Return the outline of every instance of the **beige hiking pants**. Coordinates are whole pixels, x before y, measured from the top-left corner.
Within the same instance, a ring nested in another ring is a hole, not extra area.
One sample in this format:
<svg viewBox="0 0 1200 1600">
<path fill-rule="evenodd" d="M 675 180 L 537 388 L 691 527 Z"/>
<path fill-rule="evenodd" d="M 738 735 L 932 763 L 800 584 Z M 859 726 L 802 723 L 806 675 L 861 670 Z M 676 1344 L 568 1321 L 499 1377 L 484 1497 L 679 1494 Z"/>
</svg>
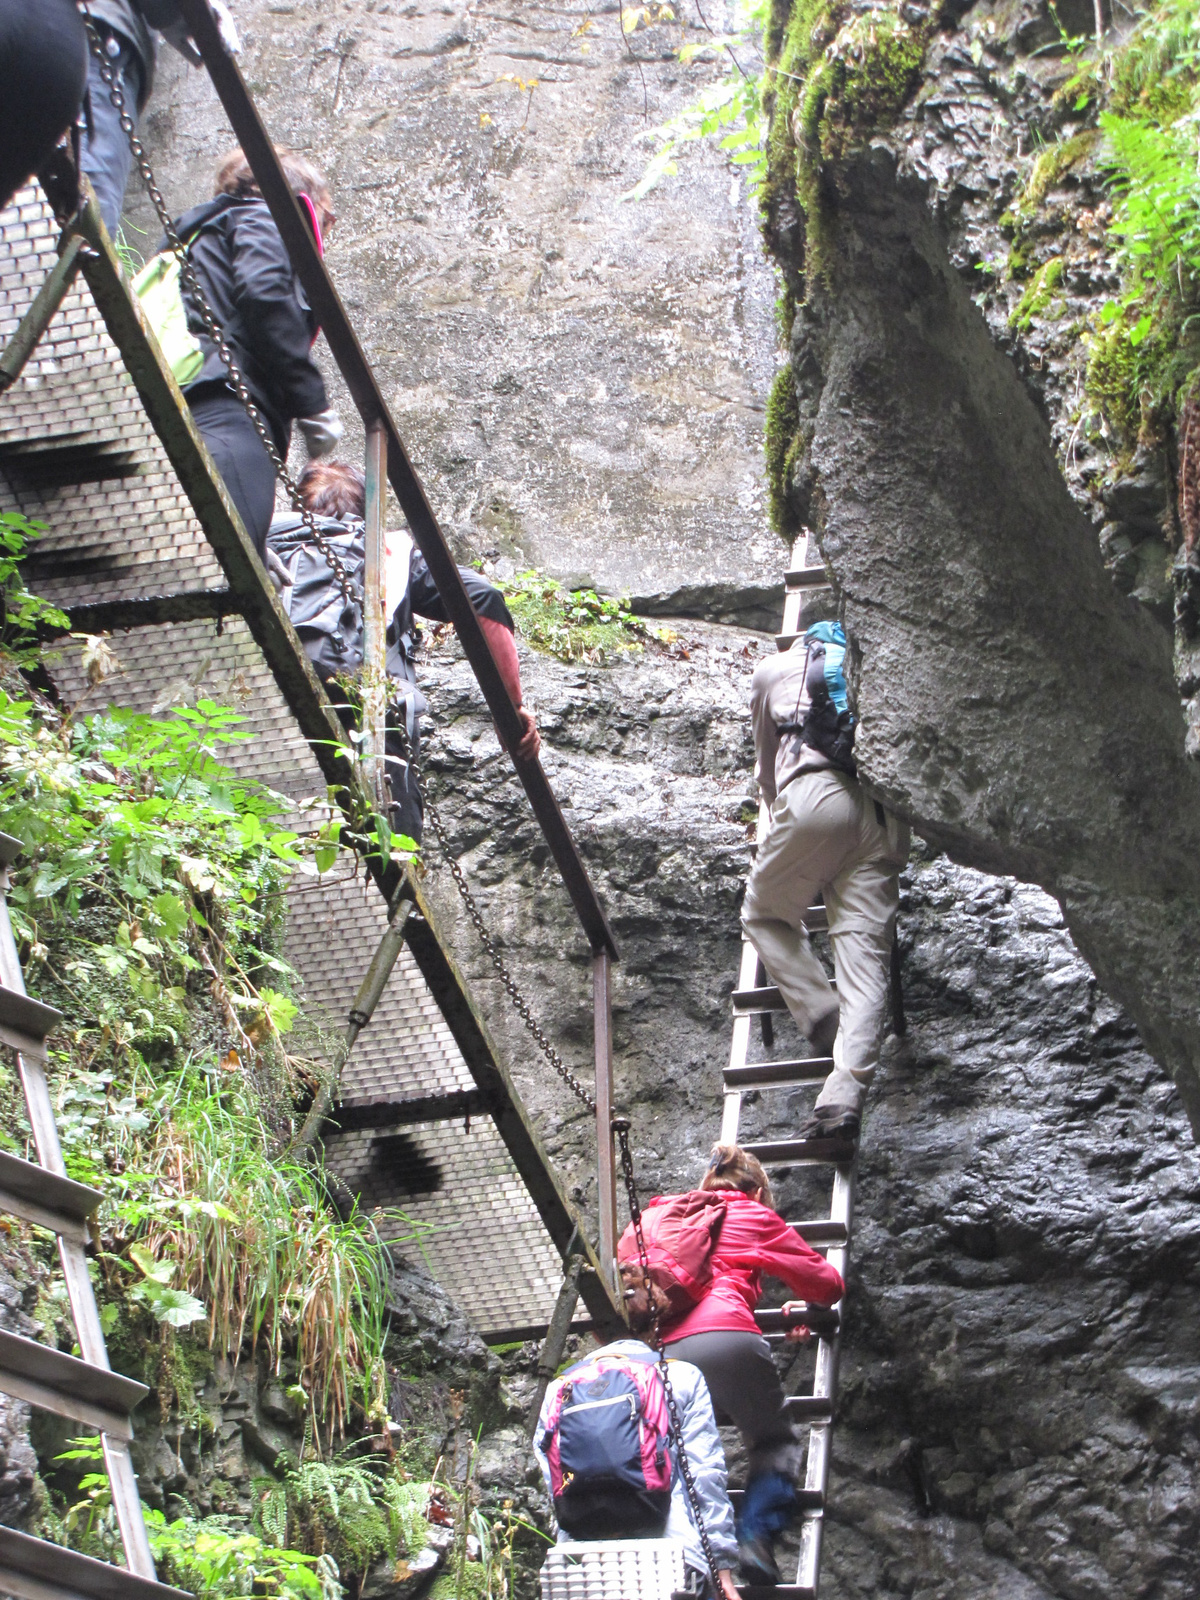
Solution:
<svg viewBox="0 0 1200 1600">
<path fill-rule="evenodd" d="M 886 812 L 881 826 L 875 804 L 852 777 L 831 768 L 802 772 L 786 786 L 772 807 L 770 828 L 759 850 L 747 884 L 742 913 L 742 925 L 801 1030 L 808 1035 L 822 1018 L 840 1009 L 839 1029 L 833 1052 L 834 1067 L 815 1102 L 860 1109 L 878 1063 L 886 1015 L 891 950 L 898 902 L 898 871 L 908 857 L 910 828 Z M 811 947 L 803 919 L 807 908 L 822 891 L 827 912 L 837 981 L 836 995 Z"/>
</svg>

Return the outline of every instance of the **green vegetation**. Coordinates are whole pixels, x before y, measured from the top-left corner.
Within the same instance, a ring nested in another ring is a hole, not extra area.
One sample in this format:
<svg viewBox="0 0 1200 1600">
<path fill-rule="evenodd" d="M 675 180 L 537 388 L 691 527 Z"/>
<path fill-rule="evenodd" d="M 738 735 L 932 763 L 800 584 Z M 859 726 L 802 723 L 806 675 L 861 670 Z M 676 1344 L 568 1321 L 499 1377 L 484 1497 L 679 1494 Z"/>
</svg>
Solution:
<svg viewBox="0 0 1200 1600">
<path fill-rule="evenodd" d="M 613 657 L 642 650 L 647 643 L 670 646 L 677 638 L 672 630 L 650 625 L 631 613 L 629 599 L 602 596 L 590 589 L 565 590 L 556 580 L 532 569 L 500 584 L 519 633 L 537 649 L 568 662 L 602 666 Z"/>
<path fill-rule="evenodd" d="M 1064 268 L 1062 258 L 1057 256 L 1047 261 L 1035 274 L 1018 304 L 1010 315 L 1010 324 L 1022 331 L 1028 331 L 1035 317 L 1045 316 L 1049 312 L 1057 290 L 1062 286 Z M 1063 304 L 1060 300 L 1059 310 L 1051 315 L 1062 315 Z"/>
<path fill-rule="evenodd" d="M 440 1520 L 454 1529 L 452 1559 L 490 1600 L 511 1593 L 513 1518 L 486 1520 L 472 1483 L 449 1489 L 427 1465 L 415 1477 L 409 1460 L 428 1451 L 426 1414 L 401 1439 L 409 1454 L 393 1455 L 387 1421 L 388 1258 L 369 1219 L 333 1208 L 321 1166 L 292 1157 L 299 1105 L 337 1065 L 339 1044 L 310 1017 L 283 948 L 284 895 L 293 873 L 329 871 L 346 836 L 330 821 L 302 836 L 283 822 L 289 802 L 235 773 L 224 758 L 249 736 L 238 714 L 206 699 L 158 717 L 88 707 L 116 660 L 104 639 L 83 641 L 87 685 L 71 710 L 46 700 L 22 675 L 43 665 L 36 630 L 62 631 L 66 620 L 22 588 L 16 563 L 39 529 L 11 516 L 0 522 L 0 587 L 6 600 L 0 634 L 0 823 L 25 845 L 8 900 L 30 992 L 62 1009 L 66 1020 L 50 1039 L 50 1079 L 68 1171 L 103 1190 L 92 1273 L 113 1366 L 150 1384 L 173 1448 L 211 1459 L 220 1421 L 209 1381 L 219 1360 L 277 1380 L 295 1440 L 251 1488 L 257 1516 L 236 1515 L 241 1490 L 205 1463 L 205 1514 L 172 1495 L 169 1515 L 147 1511 L 159 1575 L 207 1600 L 264 1593 L 282 1600 L 340 1600 L 375 1558 L 416 1553 Z M 83 1438 L 48 1463 L 35 1510 L 42 1535 L 106 1559 L 119 1559 L 119 1539 L 98 1439 Z M 43 1337 L 69 1351 L 74 1343 L 51 1235 L 17 1222 L 4 1228 L 4 1252 L 33 1290 Z M 0 1064 L 0 1146 L 25 1155 L 31 1139 L 15 1070 Z M 472 1517 L 489 1541 L 486 1560 L 466 1559 Z M 150 1404 L 140 1427 L 155 1426 Z"/>
<path fill-rule="evenodd" d="M 772 529 L 790 543 L 800 528 L 791 507 L 788 489 L 797 451 L 803 447 L 798 406 L 792 368 L 788 364 L 776 374 L 767 402 L 765 428 L 765 446 L 769 517 Z"/>
</svg>

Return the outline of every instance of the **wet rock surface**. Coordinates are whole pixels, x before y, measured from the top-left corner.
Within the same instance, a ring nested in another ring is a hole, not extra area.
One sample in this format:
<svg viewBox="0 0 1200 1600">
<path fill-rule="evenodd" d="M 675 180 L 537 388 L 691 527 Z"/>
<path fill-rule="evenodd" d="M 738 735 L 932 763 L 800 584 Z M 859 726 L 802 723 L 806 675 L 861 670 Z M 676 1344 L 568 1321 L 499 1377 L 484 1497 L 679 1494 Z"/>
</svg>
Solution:
<svg viewBox="0 0 1200 1600">
<path fill-rule="evenodd" d="M 37 1459 L 29 1440 L 30 1407 L 24 1402 L 0 1393 L 0 1525 L 22 1527 L 35 1504 Z M 36 1336 L 36 1328 L 28 1313 L 36 1299 L 36 1287 L 27 1261 L 6 1249 L 0 1255 L 0 1329 L 26 1338 Z"/>
</svg>

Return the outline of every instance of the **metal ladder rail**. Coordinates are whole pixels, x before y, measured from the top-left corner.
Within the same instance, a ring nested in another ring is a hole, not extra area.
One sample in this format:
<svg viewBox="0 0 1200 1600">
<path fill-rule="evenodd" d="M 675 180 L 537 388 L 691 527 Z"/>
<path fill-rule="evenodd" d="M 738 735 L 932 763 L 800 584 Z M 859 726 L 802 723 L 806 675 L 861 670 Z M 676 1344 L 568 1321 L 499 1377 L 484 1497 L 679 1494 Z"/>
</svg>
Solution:
<svg viewBox="0 0 1200 1600">
<path fill-rule="evenodd" d="M 67 1178 L 46 1075 L 46 1037 L 62 1018 L 60 1013 L 27 996 L 7 904 L 11 868 L 23 848 L 19 840 L 0 832 L 0 1042 L 15 1051 L 38 1161 L 33 1163 L 5 1154 L 0 1157 L 0 1209 L 55 1233 L 82 1360 L 17 1335 L 0 1331 L 0 1391 L 99 1430 L 128 1571 L 5 1528 L 0 1528 L 0 1589 L 24 1600 L 71 1600 L 83 1594 L 99 1600 L 185 1600 L 183 1591 L 157 1582 L 129 1448 L 132 1410 L 148 1392 L 146 1387 L 111 1371 L 85 1253 L 87 1220 L 102 1198 L 98 1192 Z"/>
<path fill-rule="evenodd" d="M 801 1515 L 801 1544 L 795 1583 L 775 1586 L 740 1586 L 740 1592 L 749 1600 L 817 1600 L 824 1517 L 831 1451 L 831 1430 L 837 1390 L 841 1303 L 820 1319 L 812 1392 L 789 1398 L 787 1409 L 794 1418 L 810 1422 L 805 1481 L 797 1496 Z M 736 989 L 732 1001 L 734 1014 L 729 1067 L 725 1070 L 721 1142 L 737 1144 L 743 1093 L 751 1089 L 786 1088 L 823 1082 L 833 1063 L 826 1056 L 758 1064 L 748 1063 L 752 1018 L 786 1009 L 776 987 L 758 983 L 759 961 L 753 946 L 744 939 Z M 829 1218 L 797 1221 L 792 1224 L 814 1247 L 827 1248 L 828 1259 L 844 1276 L 853 1222 L 856 1146 L 846 1141 L 796 1139 L 745 1144 L 765 1164 L 830 1163 L 834 1170 Z M 792 564 L 787 573 L 782 628 L 776 639 L 777 649 L 787 649 L 802 632 L 801 618 L 805 594 L 830 583 L 823 566 L 809 565 L 809 541 L 807 535 L 794 546 Z M 782 1332 L 782 1317 L 767 1311 L 757 1316 L 765 1335 Z M 813 906 L 806 920 L 811 932 L 827 926 L 824 906 Z M 760 844 L 769 825 L 769 808 L 760 804 L 756 840 Z"/>
</svg>

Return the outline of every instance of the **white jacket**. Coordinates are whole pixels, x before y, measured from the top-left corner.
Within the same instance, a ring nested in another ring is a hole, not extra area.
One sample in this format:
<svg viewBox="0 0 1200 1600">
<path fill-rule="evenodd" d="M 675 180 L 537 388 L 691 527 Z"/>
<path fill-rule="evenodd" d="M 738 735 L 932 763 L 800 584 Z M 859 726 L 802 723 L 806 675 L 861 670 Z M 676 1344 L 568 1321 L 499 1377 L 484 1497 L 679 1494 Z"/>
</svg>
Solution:
<svg viewBox="0 0 1200 1600">
<path fill-rule="evenodd" d="M 684 1360 L 668 1360 L 668 1370 L 681 1421 L 684 1447 L 694 1480 L 701 1514 L 719 1568 L 732 1568 L 738 1560 L 733 1511 L 728 1496 L 725 1456 L 705 1379 L 699 1369 Z M 676 1464 L 668 1520 L 663 1536 L 681 1542 L 687 1567 L 707 1574 L 707 1563 L 690 1512 L 682 1476 Z M 555 1392 L 552 1385 L 541 1410 L 534 1446 L 549 1494 L 550 1474 L 548 1459 L 539 1447 L 547 1426 Z M 644 1359 L 648 1347 L 638 1339 L 618 1340 L 592 1355 L 630 1355 Z M 558 1529 L 558 1543 L 573 1542 L 570 1535 Z"/>
</svg>

